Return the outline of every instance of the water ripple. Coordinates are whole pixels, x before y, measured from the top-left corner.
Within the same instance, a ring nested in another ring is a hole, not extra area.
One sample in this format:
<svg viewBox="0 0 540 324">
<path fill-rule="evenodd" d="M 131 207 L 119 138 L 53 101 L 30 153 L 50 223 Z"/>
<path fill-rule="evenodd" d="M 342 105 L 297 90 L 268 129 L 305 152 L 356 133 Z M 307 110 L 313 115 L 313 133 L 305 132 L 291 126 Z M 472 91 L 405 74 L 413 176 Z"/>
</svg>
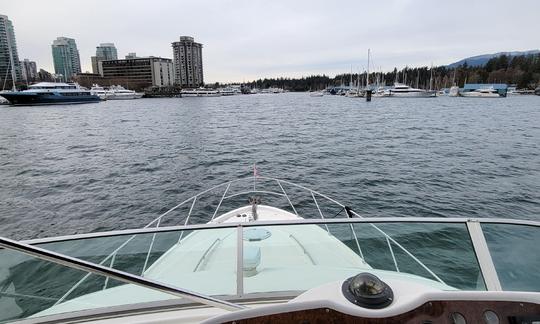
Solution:
<svg viewBox="0 0 540 324">
<path fill-rule="evenodd" d="M 463 98 L 412 99 L 408 100 L 383 99 L 370 102 L 340 97 L 313 98 L 305 94 L 284 94 L 219 98 L 148 99 L 122 102 L 114 101 L 69 107 L 7 107 L 0 110 L 0 235 L 21 239 L 137 227 L 143 225 L 170 207 L 200 191 L 227 180 L 250 175 L 252 165 L 256 162 L 262 175 L 275 176 L 312 187 L 341 201 L 366 216 L 508 217 L 540 220 L 540 96 L 525 96 L 486 101 Z M 298 196 L 299 201 L 308 202 L 308 197 Z"/>
</svg>

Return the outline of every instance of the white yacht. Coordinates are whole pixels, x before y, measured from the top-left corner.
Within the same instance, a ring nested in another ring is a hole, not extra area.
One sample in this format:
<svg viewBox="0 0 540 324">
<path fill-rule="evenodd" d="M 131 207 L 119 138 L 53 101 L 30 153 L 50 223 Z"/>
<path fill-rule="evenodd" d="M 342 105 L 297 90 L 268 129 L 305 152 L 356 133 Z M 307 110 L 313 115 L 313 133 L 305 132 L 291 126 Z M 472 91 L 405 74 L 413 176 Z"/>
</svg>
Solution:
<svg viewBox="0 0 540 324">
<path fill-rule="evenodd" d="M 108 90 L 107 90 L 103 87 L 96 84 L 93 84 L 90 90 L 92 94 L 97 96 L 102 100 L 106 100 L 107 98 Z"/>
<path fill-rule="evenodd" d="M 492 87 L 488 87 L 490 88 L 484 88 L 471 91 L 464 91 L 459 93 L 460 96 L 465 97 L 472 97 L 493 98 L 498 98 L 502 97 L 497 90 Z"/>
<path fill-rule="evenodd" d="M 384 95 L 386 97 L 406 97 L 421 98 L 436 97 L 436 91 L 413 88 L 407 85 L 400 83 L 395 83 L 393 87 L 385 90 Z"/>
<path fill-rule="evenodd" d="M 110 87 L 109 88 L 106 94 L 106 99 L 109 100 L 119 100 L 138 99 L 143 97 L 144 93 L 134 92 L 136 91 L 126 89 L 123 87 L 119 85 L 114 86 L 114 85 Z"/>
<path fill-rule="evenodd" d="M 182 89 L 181 92 L 181 96 L 184 97 L 218 97 L 222 95 L 219 91 L 212 89 L 208 89 L 201 87 L 202 88 L 192 89 Z"/>
<path fill-rule="evenodd" d="M 351 89 L 352 90 L 348 90 L 345 94 L 346 97 L 353 98 L 357 98 L 364 97 L 365 95 L 363 90 Z"/>
<path fill-rule="evenodd" d="M 328 196 L 290 181 L 256 175 L 252 177 L 232 180 L 210 188 L 176 205 L 141 228 L 20 241 L 0 237 L 0 320 L 21 323 L 275 323 L 319 322 L 350 323 L 534 323 L 540 321 L 540 222 L 482 218 L 369 218 Z"/>
<path fill-rule="evenodd" d="M 236 88 L 231 87 L 227 87 L 225 88 L 219 89 L 218 92 L 223 96 L 228 96 L 240 94 L 240 90 Z"/>
<path fill-rule="evenodd" d="M 270 87 L 271 88 L 263 89 L 258 93 L 267 94 L 274 94 L 283 93 L 285 92 L 284 89 L 280 88 Z"/>
<path fill-rule="evenodd" d="M 457 86 L 452 86 L 449 90 L 448 96 L 453 97 L 458 97 L 459 95 L 459 87 Z"/>
<path fill-rule="evenodd" d="M 143 97 L 144 93 L 139 93 L 132 90 L 128 90 L 123 87 L 119 85 L 114 85 L 106 89 L 104 87 L 94 84 L 90 90 L 93 94 L 98 96 L 102 100 L 121 100 L 138 99 Z"/>
</svg>

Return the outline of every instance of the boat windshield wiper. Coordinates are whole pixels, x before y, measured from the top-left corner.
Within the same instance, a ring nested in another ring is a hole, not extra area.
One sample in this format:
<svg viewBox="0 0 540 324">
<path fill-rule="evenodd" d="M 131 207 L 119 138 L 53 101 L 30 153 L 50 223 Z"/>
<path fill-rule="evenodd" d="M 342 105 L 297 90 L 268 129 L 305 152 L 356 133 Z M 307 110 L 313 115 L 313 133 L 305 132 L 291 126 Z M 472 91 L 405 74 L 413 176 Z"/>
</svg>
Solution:
<svg viewBox="0 0 540 324">
<path fill-rule="evenodd" d="M 199 303 L 231 311 L 234 311 L 247 308 L 244 306 L 232 303 L 184 289 L 125 272 L 117 270 L 76 258 L 68 256 L 6 238 L 0 237 L 0 247 L 16 251 L 44 260 L 59 264 L 67 267 L 108 277 L 126 283 L 131 284 L 180 297 Z"/>
</svg>

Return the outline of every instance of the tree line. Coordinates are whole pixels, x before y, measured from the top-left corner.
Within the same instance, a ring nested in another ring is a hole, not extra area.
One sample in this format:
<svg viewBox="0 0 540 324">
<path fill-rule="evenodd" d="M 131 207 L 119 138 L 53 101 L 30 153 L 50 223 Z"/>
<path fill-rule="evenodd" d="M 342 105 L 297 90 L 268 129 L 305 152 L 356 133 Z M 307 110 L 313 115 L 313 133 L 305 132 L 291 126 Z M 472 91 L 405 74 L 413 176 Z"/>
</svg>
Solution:
<svg viewBox="0 0 540 324">
<path fill-rule="evenodd" d="M 369 76 L 370 84 L 391 85 L 395 82 L 405 83 L 411 86 L 426 89 L 435 89 L 448 88 L 454 85 L 461 87 L 466 83 L 505 83 L 511 85 L 515 85 L 520 89 L 533 89 L 540 86 L 540 54 L 513 56 L 502 55 L 491 59 L 483 66 L 470 66 L 466 64 L 453 68 L 441 66 L 431 68 L 426 66 L 413 68 L 407 67 L 400 70 L 396 68 L 390 72 L 371 72 Z M 249 82 L 245 85 L 253 88 L 267 88 L 276 87 L 291 91 L 314 91 L 336 86 L 350 86 L 351 74 L 338 74 L 332 78 L 326 75 L 315 75 L 299 78 L 267 78 Z M 362 86 L 365 85 L 366 73 L 362 74 L 352 74 L 352 86 L 357 86 L 358 79 Z"/>
</svg>

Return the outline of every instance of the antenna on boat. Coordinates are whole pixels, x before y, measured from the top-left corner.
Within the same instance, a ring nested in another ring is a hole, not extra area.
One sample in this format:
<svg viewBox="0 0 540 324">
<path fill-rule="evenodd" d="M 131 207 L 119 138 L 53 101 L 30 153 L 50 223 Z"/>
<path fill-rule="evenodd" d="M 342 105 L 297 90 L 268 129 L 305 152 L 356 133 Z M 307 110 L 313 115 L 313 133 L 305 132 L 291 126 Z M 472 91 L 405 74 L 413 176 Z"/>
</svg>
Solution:
<svg viewBox="0 0 540 324">
<path fill-rule="evenodd" d="M 248 199 L 248 201 L 252 207 L 252 212 L 253 220 L 257 220 L 258 218 L 257 209 L 257 205 L 261 203 L 261 198 L 258 196 L 253 196 Z"/>
</svg>

